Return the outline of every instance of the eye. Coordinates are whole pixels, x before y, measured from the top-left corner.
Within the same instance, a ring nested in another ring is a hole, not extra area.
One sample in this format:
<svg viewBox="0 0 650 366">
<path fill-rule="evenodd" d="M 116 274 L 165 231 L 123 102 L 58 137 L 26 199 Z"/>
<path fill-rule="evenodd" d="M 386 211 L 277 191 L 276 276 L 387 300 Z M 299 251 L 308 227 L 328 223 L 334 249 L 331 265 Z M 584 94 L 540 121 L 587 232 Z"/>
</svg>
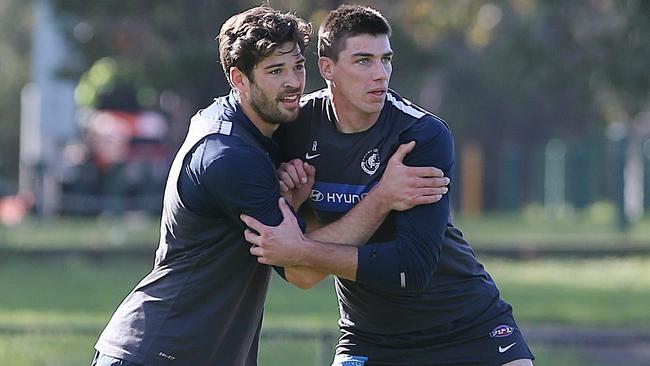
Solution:
<svg viewBox="0 0 650 366">
<path fill-rule="evenodd" d="M 300 71 L 304 70 L 305 67 L 304 64 L 300 64 L 296 65 L 294 69 L 298 71 Z"/>
<path fill-rule="evenodd" d="M 392 62 L 392 56 L 386 56 L 382 58 L 382 63 L 388 63 Z"/>
<path fill-rule="evenodd" d="M 370 63 L 371 62 L 370 58 L 363 58 L 358 60 L 355 62 L 362 65 L 366 65 Z"/>
<path fill-rule="evenodd" d="M 274 69 L 270 71 L 269 70 L 269 74 L 273 75 L 277 75 L 281 73 L 282 71 L 282 69 Z"/>
</svg>

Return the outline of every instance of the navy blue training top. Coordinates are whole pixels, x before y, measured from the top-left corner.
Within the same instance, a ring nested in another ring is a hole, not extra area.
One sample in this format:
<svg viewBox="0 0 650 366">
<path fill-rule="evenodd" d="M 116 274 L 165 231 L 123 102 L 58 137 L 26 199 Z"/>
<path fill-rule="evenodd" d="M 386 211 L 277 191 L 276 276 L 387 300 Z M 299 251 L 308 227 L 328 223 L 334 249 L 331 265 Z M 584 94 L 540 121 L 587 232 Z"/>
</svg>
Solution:
<svg viewBox="0 0 650 366">
<path fill-rule="evenodd" d="M 217 113 L 223 113 L 222 118 L 233 121 L 250 136 L 254 138 L 259 150 L 263 150 L 268 160 L 262 160 L 256 156 L 259 152 L 249 146 L 238 148 L 239 152 L 235 158 L 226 152 L 234 146 L 226 146 L 221 142 L 222 137 L 217 134 L 209 135 L 199 142 L 186 157 L 179 177 L 178 188 L 181 199 L 187 208 L 200 215 L 208 217 L 221 217 L 225 214 L 238 221 L 240 213 L 245 213 L 266 225 L 273 226 L 279 225 L 282 220 L 282 215 L 277 204 L 280 194 L 276 169 L 282 161 L 282 156 L 278 145 L 274 139 L 264 136 L 243 112 L 232 92 L 227 98 L 215 99 L 215 103 L 201 112 L 201 116 Z M 273 266 L 273 268 L 282 278 L 286 279 L 283 267 Z M 300 217 L 296 217 L 302 230 L 306 230 L 306 224 Z M 224 175 L 224 170 L 215 166 L 229 164 Z M 215 163 L 217 159 L 223 160 L 226 155 L 230 157 L 226 161 Z M 269 159 L 274 165 L 267 164 Z"/>
<path fill-rule="evenodd" d="M 243 238 L 244 226 L 238 215 L 245 213 L 268 225 L 278 225 L 283 218 L 277 203 L 280 193 L 275 169 L 278 161 L 278 149 L 271 140 L 263 136 L 245 115 L 233 94 L 220 98 L 192 118 L 187 136 L 171 167 L 166 187 L 161 224 L 161 236 L 153 269 L 132 291 L 119 306 L 94 347 L 107 355 L 143 365 L 227 365 L 250 366 L 257 364 L 257 350 L 262 320 L 263 307 L 269 279 L 269 267 L 258 263 L 257 258 L 249 253 L 250 244 Z"/>
<path fill-rule="evenodd" d="M 217 134 L 209 135 L 199 142 L 186 157 L 179 179 L 178 186 L 181 198 L 188 208 L 200 215 L 214 217 L 222 216 L 228 213 L 236 214 L 237 219 L 244 207 L 252 207 L 252 216 L 269 225 L 278 225 L 281 221 L 281 215 L 278 208 L 279 187 L 275 168 L 279 165 L 281 157 L 278 145 L 270 138 L 265 137 L 242 111 L 240 105 L 232 100 L 231 96 L 220 103 L 227 103 L 227 108 L 218 105 L 219 100 L 201 112 L 202 116 L 212 114 L 218 109 L 222 110 L 224 119 L 231 120 L 248 132 L 265 151 L 264 152 L 274 165 L 269 164 L 266 160 L 254 158 L 258 151 L 250 146 L 245 147 L 229 146 L 222 142 L 223 137 Z M 228 151 L 234 148 L 239 150 L 237 154 L 229 155 Z M 218 166 L 226 164 L 225 170 Z M 227 155 L 227 161 L 223 159 Z"/>
<path fill-rule="evenodd" d="M 356 282 L 340 278 L 335 281 L 341 316 L 339 323 L 346 334 L 371 336 L 375 343 L 385 339 L 387 348 L 391 346 L 390 335 L 427 330 L 442 336 L 452 329 L 456 332 L 459 327 L 451 324 L 474 325 L 510 308 L 499 297 L 499 292 L 492 279 L 477 260 L 471 248 L 450 220 L 450 196 L 445 194 L 439 202 L 415 207 L 403 212 L 392 211 L 369 242 L 359 248 Z M 451 132 L 445 122 L 390 91 L 377 122 L 368 130 L 355 133 L 342 133 L 337 130 L 329 91 L 324 89 L 303 97 L 299 121 L 282 127 L 276 134 L 285 159 L 299 158 L 316 166 L 316 181 L 308 203 L 323 224 L 334 221 L 352 208 L 381 178 L 387 161 L 400 144 L 415 140 L 417 146 L 405 157 L 405 164 L 411 166 L 434 166 L 443 170 L 446 176 L 450 177 L 454 161 L 454 150 Z"/>
</svg>

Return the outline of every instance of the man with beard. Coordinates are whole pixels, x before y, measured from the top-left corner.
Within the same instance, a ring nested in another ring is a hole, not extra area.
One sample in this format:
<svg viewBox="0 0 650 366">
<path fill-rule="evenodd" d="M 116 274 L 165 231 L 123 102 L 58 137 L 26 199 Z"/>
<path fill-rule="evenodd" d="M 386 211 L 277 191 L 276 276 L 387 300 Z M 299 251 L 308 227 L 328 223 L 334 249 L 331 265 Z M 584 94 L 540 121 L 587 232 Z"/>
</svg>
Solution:
<svg viewBox="0 0 650 366">
<path fill-rule="evenodd" d="M 268 225 L 278 225 L 283 217 L 277 206 L 280 192 L 276 171 L 279 160 L 279 149 L 270 137 L 279 125 L 296 119 L 305 79 L 303 50 L 308 41 L 310 25 L 296 16 L 261 6 L 234 16 L 224 23 L 218 38 L 221 64 L 232 89 L 231 94 L 219 98 L 192 118 L 187 136 L 172 164 L 165 191 L 160 238 L 153 269 L 121 303 L 95 345 L 96 351 L 93 365 L 103 366 L 130 365 L 256 365 L 258 344 L 264 303 L 270 273 L 269 266 L 259 264 L 249 253 L 249 246 L 242 234 L 244 227 L 238 216 L 243 212 Z M 351 239 L 362 240 L 374 230 L 389 209 L 437 201 L 446 188 L 423 188 L 419 200 L 403 195 L 404 189 L 421 189 L 405 182 L 405 178 L 423 175 L 426 182 L 438 186 L 446 185 L 446 178 L 434 178 L 441 173 L 436 169 L 408 168 L 398 165 L 391 177 L 382 181 L 358 210 L 335 224 L 338 229 L 356 233 Z M 402 148 L 393 161 L 400 162 L 408 149 Z"/>
</svg>

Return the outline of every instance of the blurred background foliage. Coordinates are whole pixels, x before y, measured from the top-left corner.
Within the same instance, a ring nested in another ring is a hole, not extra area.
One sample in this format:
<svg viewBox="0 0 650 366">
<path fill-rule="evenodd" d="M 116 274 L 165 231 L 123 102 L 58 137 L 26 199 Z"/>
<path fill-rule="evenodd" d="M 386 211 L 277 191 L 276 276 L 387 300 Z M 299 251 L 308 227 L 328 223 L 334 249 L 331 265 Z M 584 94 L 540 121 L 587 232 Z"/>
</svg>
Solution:
<svg viewBox="0 0 650 366">
<path fill-rule="evenodd" d="M 459 149 L 470 142 L 482 145 L 485 164 L 494 177 L 508 176 L 507 160 L 520 161 L 521 176 L 509 177 L 526 181 L 516 194 L 521 202 L 541 201 L 540 177 L 533 163 L 550 138 L 585 144 L 588 154 L 596 156 L 591 163 L 595 175 L 607 168 L 603 142 L 607 126 L 616 121 L 632 126 L 641 123 L 642 112 L 648 109 L 650 84 L 647 68 L 650 57 L 650 3 L 642 0 L 593 0 L 577 2 L 523 0 L 454 0 L 424 1 L 420 0 L 390 1 L 357 1 L 372 5 L 386 15 L 394 27 L 392 45 L 396 52 L 391 86 L 403 95 L 447 120 L 454 131 Z M 77 82 L 75 96 L 78 104 L 100 108 L 118 106 L 123 109 L 152 108 L 170 114 L 174 143 L 182 139 L 188 118 L 192 113 L 229 89 L 219 65 L 215 38 L 223 21 L 235 12 L 260 4 L 256 1 L 140 1 L 106 0 L 89 2 L 76 0 L 52 0 L 59 24 L 67 36 L 73 56 L 60 74 Z M 2 0 L 0 16 L 3 83 L 0 87 L 1 144 L 2 154 L 0 175 L 13 179 L 17 177 L 17 137 L 19 121 L 19 92 L 29 73 L 30 11 L 33 1 Z M 341 1 L 271 0 L 270 5 L 281 9 L 294 11 L 317 26 L 329 10 L 339 5 Z M 308 51 L 308 92 L 324 86 L 316 70 L 315 37 Z M 504 193 L 493 182 L 485 186 L 485 208 L 504 209 Z M 589 188 L 591 201 L 610 198 L 606 180 Z"/>
<path fill-rule="evenodd" d="M 396 28 L 393 45 L 397 51 L 393 86 L 425 106 L 447 117 L 463 137 L 492 140 L 496 137 L 536 142 L 551 136 L 581 136 L 606 122 L 632 120 L 648 103 L 649 81 L 647 67 L 650 57 L 649 28 L 650 2 L 639 0 L 594 0 L 582 2 L 519 0 L 484 1 L 479 0 L 409 1 L 373 1 L 371 5 L 383 12 Z M 69 70 L 71 76 L 77 78 L 98 60 L 108 56 L 116 61 L 121 82 L 130 83 L 140 92 L 158 93 L 171 88 L 196 106 L 205 104 L 213 96 L 223 94 L 228 89 L 220 69 L 213 39 L 227 16 L 259 3 L 255 1 L 222 2 L 205 0 L 128 2 L 117 0 L 93 1 L 54 0 L 62 23 L 83 60 Z M 269 1 L 272 6 L 293 11 L 310 20 L 317 26 L 328 10 L 338 5 L 340 1 Z M 310 90 L 322 84 L 314 68 L 310 68 Z"/>
</svg>

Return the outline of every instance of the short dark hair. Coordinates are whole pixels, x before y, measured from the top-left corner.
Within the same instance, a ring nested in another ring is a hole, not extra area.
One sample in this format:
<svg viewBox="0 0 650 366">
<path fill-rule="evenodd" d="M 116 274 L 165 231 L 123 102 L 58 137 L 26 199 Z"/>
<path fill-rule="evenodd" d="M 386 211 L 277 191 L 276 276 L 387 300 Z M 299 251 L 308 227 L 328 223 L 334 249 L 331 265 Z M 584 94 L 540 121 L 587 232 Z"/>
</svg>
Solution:
<svg viewBox="0 0 650 366">
<path fill-rule="evenodd" d="M 383 15 L 378 11 L 370 7 L 358 5 L 342 5 L 330 12 L 320 26 L 318 36 L 318 50 L 319 56 L 330 58 L 337 62 L 339 53 L 344 49 L 346 39 L 361 34 L 380 35 L 386 34 L 390 37 L 392 31 L 390 25 Z"/>
<path fill-rule="evenodd" d="M 219 56 L 227 80 L 232 85 L 229 74 L 230 67 L 236 67 L 252 80 L 252 70 L 260 61 L 271 54 L 280 45 L 287 42 L 295 42 L 302 52 L 307 46 L 312 29 L 311 24 L 291 13 L 283 13 L 268 6 L 262 5 L 248 10 L 233 16 L 224 23 L 217 38 L 219 45 Z"/>
</svg>

